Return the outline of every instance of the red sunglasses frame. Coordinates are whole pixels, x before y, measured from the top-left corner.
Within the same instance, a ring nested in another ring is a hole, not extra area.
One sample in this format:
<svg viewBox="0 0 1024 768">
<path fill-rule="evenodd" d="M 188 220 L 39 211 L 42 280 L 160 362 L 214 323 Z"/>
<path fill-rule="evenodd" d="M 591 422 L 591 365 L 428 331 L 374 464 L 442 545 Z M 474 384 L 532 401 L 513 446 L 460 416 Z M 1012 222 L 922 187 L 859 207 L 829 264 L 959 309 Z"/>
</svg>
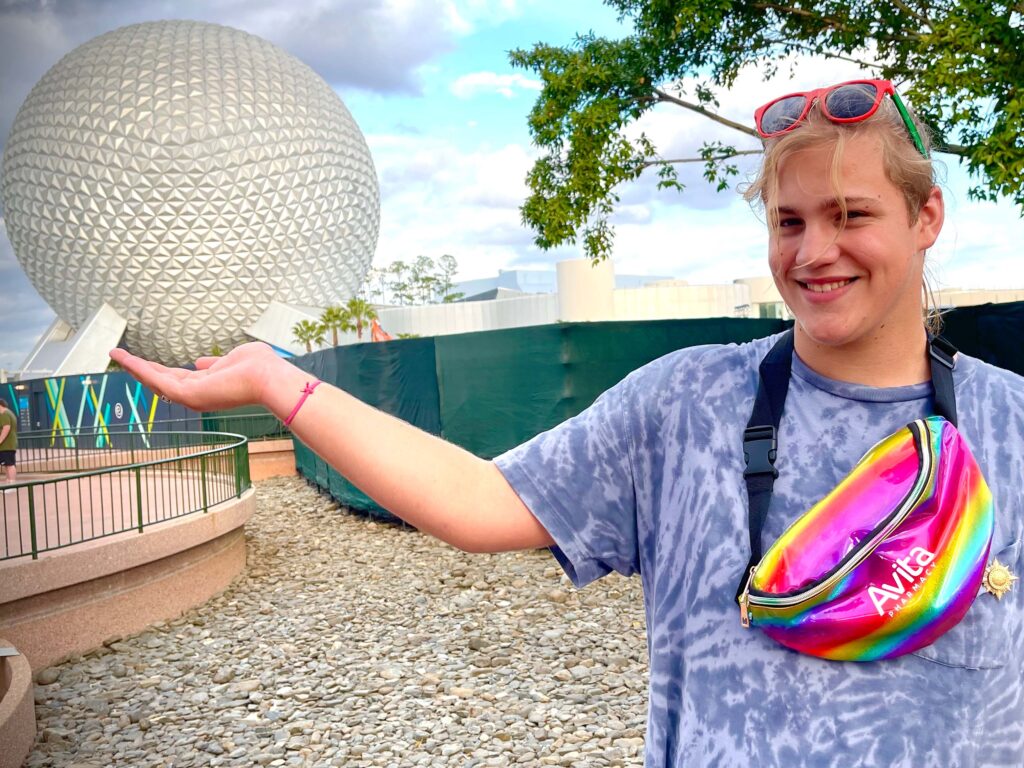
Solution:
<svg viewBox="0 0 1024 768">
<path fill-rule="evenodd" d="M 858 79 L 843 82 L 826 87 L 807 91 L 790 93 L 773 99 L 757 109 L 754 114 L 756 130 L 762 138 L 769 139 L 788 133 L 796 128 L 804 121 L 814 104 L 818 103 L 822 112 L 830 121 L 840 124 L 856 123 L 866 120 L 876 113 L 885 95 L 889 95 L 892 99 L 902 117 L 913 144 L 925 158 L 930 157 L 927 149 L 905 105 L 890 80 Z M 876 96 L 871 108 L 863 115 L 846 118 L 836 117 L 829 112 L 827 106 L 827 96 L 836 89 L 851 85 L 869 85 L 875 88 Z M 804 97 L 805 105 L 798 118 L 781 130 L 769 133 L 762 130 L 762 120 L 764 113 L 776 103 L 794 97 Z"/>
<path fill-rule="evenodd" d="M 878 109 L 885 95 L 895 96 L 895 88 L 890 80 L 852 80 L 808 91 L 790 93 L 773 99 L 757 109 L 754 116 L 757 133 L 764 138 L 772 138 L 794 130 L 807 116 L 816 101 L 822 112 L 830 121 L 838 123 L 850 123 L 863 121 L 871 117 Z M 875 87 L 876 95 L 873 105 L 864 115 L 848 118 L 840 118 L 829 113 L 827 106 L 827 95 L 836 89 L 851 85 L 870 85 Z M 799 117 L 782 130 L 768 133 L 762 129 L 762 117 L 767 110 L 779 102 L 794 97 L 805 97 L 805 105 Z"/>
</svg>

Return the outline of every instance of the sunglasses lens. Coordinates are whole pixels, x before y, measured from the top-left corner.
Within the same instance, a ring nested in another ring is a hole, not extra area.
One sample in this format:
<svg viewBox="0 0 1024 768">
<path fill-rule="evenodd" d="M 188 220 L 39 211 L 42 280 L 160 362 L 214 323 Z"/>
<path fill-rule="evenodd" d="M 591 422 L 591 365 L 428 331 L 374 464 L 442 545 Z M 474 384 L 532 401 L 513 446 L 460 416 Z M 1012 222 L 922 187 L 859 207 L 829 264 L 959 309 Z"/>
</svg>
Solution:
<svg viewBox="0 0 1024 768">
<path fill-rule="evenodd" d="M 867 115 L 873 108 L 878 98 L 878 91 L 875 86 L 864 83 L 845 85 L 834 89 L 827 94 L 825 100 L 825 107 L 828 114 L 837 119 L 853 119 Z"/>
<path fill-rule="evenodd" d="M 806 96 L 799 95 L 789 97 L 776 101 L 761 115 L 760 128 L 763 134 L 770 136 L 787 130 L 801 118 L 807 103 Z"/>
</svg>

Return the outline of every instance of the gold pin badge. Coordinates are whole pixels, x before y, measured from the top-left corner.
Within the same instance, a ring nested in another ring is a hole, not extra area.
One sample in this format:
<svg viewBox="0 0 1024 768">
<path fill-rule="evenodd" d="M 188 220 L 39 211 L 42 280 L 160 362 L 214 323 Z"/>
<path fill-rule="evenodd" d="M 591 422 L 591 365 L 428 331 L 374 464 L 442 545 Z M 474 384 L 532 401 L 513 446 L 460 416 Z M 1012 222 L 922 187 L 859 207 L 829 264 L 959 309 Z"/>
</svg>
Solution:
<svg viewBox="0 0 1024 768">
<path fill-rule="evenodd" d="M 985 589 L 998 599 L 1002 600 L 1003 595 L 1010 591 L 1013 582 L 1018 580 L 1017 576 L 1013 575 L 1009 568 L 1001 563 L 996 559 L 989 564 L 985 571 L 983 579 L 983 585 Z"/>
</svg>

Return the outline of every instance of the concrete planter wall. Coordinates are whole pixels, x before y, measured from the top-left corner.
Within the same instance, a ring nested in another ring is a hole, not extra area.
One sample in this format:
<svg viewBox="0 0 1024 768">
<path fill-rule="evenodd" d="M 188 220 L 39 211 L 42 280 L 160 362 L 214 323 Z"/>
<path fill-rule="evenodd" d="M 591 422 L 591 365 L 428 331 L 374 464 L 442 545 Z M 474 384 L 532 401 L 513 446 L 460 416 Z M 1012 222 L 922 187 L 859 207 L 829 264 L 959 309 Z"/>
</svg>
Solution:
<svg viewBox="0 0 1024 768">
<path fill-rule="evenodd" d="M 0 746 L 0 768 L 19 768 L 29 753 L 34 742 L 36 729 L 34 707 L 32 673 L 28 660 L 22 655 L 0 657 Z M 10 647 L 10 642 L 0 637 L 0 647 Z"/>
</svg>

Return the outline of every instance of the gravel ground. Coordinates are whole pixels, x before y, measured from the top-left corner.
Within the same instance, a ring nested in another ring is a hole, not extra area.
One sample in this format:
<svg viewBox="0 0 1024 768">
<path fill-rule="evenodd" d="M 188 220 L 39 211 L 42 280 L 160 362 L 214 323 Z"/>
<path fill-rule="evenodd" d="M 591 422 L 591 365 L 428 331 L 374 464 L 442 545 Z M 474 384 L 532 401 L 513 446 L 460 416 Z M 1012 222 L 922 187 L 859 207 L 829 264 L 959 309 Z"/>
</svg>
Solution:
<svg viewBox="0 0 1024 768">
<path fill-rule="evenodd" d="M 181 618 L 39 673 L 35 696 L 39 737 L 26 765 L 84 768 L 115 766 L 503 766 L 507 765 L 642 766 L 647 675 L 640 581 L 613 575 L 577 592 L 546 551 L 470 556 L 416 532 L 350 515 L 297 478 L 267 480 L 257 486 L 258 512 L 247 526 L 248 568 L 225 592 Z"/>
</svg>

